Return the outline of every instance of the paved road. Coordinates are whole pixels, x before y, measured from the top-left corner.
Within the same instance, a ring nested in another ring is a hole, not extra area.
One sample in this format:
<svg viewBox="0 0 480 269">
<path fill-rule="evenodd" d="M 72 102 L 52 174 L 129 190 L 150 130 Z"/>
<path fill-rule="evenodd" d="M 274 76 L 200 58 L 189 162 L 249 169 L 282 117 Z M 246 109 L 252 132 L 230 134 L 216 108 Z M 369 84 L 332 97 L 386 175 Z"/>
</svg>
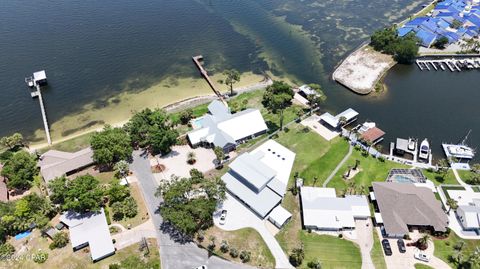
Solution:
<svg viewBox="0 0 480 269">
<path fill-rule="evenodd" d="M 157 227 L 156 232 L 157 242 L 160 249 L 160 253 L 162 268 L 167 269 L 190 269 L 195 268 L 201 265 L 207 265 L 209 269 L 219 269 L 228 268 L 237 269 L 254 268 L 251 267 L 226 261 L 214 256 L 209 258 L 207 251 L 199 248 L 194 243 L 181 244 L 172 240 L 169 235 L 163 232 L 158 228 L 162 224 L 163 220 L 157 210 L 160 203 L 161 199 L 154 195 L 158 186 L 151 172 L 148 158 L 142 155 L 142 151 L 135 151 L 133 154 L 133 161 L 130 167 L 138 179 L 139 186 L 144 195 L 148 211 L 155 227 Z"/>
<path fill-rule="evenodd" d="M 323 184 L 323 187 L 326 187 L 330 180 L 336 175 L 339 170 L 349 158 L 351 156 L 353 147 L 349 142 L 349 150 L 348 152 L 345 156 L 332 172 Z"/>
</svg>

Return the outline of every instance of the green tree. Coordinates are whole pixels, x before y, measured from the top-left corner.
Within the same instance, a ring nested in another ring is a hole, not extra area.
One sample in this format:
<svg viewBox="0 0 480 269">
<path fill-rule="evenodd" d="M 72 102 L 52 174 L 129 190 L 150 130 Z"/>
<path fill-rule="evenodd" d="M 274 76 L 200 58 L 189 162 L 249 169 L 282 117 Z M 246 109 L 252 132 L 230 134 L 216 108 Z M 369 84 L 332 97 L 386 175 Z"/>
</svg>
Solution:
<svg viewBox="0 0 480 269">
<path fill-rule="evenodd" d="M 38 170 L 36 161 L 34 157 L 30 154 L 24 151 L 21 151 L 14 154 L 5 164 L 1 172 L 1 175 L 7 178 L 7 184 L 8 188 L 22 189 L 26 189 L 31 187 L 34 177 L 38 174 Z"/>
<path fill-rule="evenodd" d="M 65 194 L 67 190 L 67 181 L 66 177 L 62 176 L 63 177 L 58 177 L 52 180 L 48 183 L 48 187 L 50 191 L 50 195 L 49 196 L 52 202 L 56 204 L 63 204 L 63 203 L 65 199 Z"/>
<path fill-rule="evenodd" d="M 61 207 L 65 210 L 72 210 L 76 212 L 81 213 L 92 211 L 94 212 L 99 211 L 102 204 L 103 191 L 99 188 L 99 181 L 94 177 L 88 174 L 86 175 L 80 176 L 73 180 L 68 181 L 67 186 L 67 190 L 64 199 L 64 203 Z"/>
<path fill-rule="evenodd" d="M 233 69 L 229 69 L 231 70 L 226 70 L 223 72 L 224 78 L 223 80 L 219 80 L 219 83 L 224 84 L 229 86 L 230 88 L 231 95 L 233 95 L 234 94 L 233 89 L 233 84 L 234 84 L 240 81 L 240 74 L 237 70 Z"/>
<path fill-rule="evenodd" d="M 420 249 L 426 249 L 428 246 L 428 244 L 431 240 L 431 236 L 427 234 L 423 234 L 417 241 L 417 244 Z"/>
<path fill-rule="evenodd" d="M 409 64 L 413 63 L 415 59 L 418 55 L 419 45 L 418 47 L 418 42 L 415 38 L 408 36 L 401 38 L 399 42 L 396 44 L 394 57 L 396 61 L 402 64 Z"/>
<path fill-rule="evenodd" d="M 317 259 L 314 260 L 307 263 L 308 268 L 313 269 L 321 269 L 321 264 L 319 260 Z"/>
<path fill-rule="evenodd" d="M 130 196 L 130 192 L 128 187 L 119 184 L 118 180 L 114 180 L 110 185 L 107 191 L 107 194 L 109 198 L 109 202 L 111 206 L 113 203 L 122 201 L 126 198 Z"/>
<path fill-rule="evenodd" d="M 299 247 L 293 249 L 289 257 L 290 263 L 295 266 L 297 267 L 301 265 L 305 256 L 304 250 L 303 247 Z"/>
<path fill-rule="evenodd" d="M 244 250 L 243 249 L 240 253 L 240 256 L 239 256 L 243 263 L 246 263 L 250 261 L 251 257 L 251 252 Z"/>
<path fill-rule="evenodd" d="M 125 126 L 125 128 L 130 135 L 132 143 L 136 146 L 149 149 L 154 153 L 168 154 L 171 150 L 171 146 L 175 145 L 178 135 L 177 131 L 173 129 L 173 123 L 170 119 L 169 115 L 163 110 L 159 109 L 152 110 L 147 108 L 139 112 L 137 112 Z"/>
<path fill-rule="evenodd" d="M 448 212 L 449 214 L 451 209 L 456 210 L 458 207 L 458 205 L 457 201 L 451 198 L 448 198 L 446 203 L 449 207 Z"/>
<path fill-rule="evenodd" d="M 437 39 L 433 45 L 435 47 L 439 49 L 444 49 L 446 45 L 447 45 L 449 41 L 447 37 L 443 36 L 438 39 Z"/>
<path fill-rule="evenodd" d="M 37 251 L 37 252 L 33 254 L 33 260 L 35 263 L 42 264 L 47 260 L 49 255 L 48 254 L 47 252 L 40 250 Z"/>
<path fill-rule="evenodd" d="M 221 161 L 225 158 L 225 154 L 222 148 L 217 146 L 217 147 L 214 148 L 214 152 L 216 156 L 217 160 Z"/>
<path fill-rule="evenodd" d="M 189 178 L 181 178 L 174 177 L 170 181 L 162 183 L 157 190 L 156 195 L 162 196 L 163 201 L 160 205 L 160 212 L 164 220 L 168 223 L 172 224 L 178 231 L 187 236 L 190 237 L 202 229 L 206 229 L 213 225 L 213 213 L 215 212 L 217 204 L 225 199 L 225 184 L 219 178 L 201 180 Z"/>
<path fill-rule="evenodd" d="M 52 237 L 52 242 L 49 247 L 50 249 L 61 248 L 65 247 L 68 244 L 69 240 L 69 239 L 66 233 L 62 232 L 59 232 Z"/>
<path fill-rule="evenodd" d="M 193 110 L 191 109 L 187 109 L 180 112 L 180 122 L 185 125 L 193 118 Z"/>
<path fill-rule="evenodd" d="M 23 146 L 23 136 L 19 133 L 14 133 L 13 135 L 0 138 L 0 145 L 7 147 L 10 149 L 13 149 L 19 146 Z"/>
<path fill-rule="evenodd" d="M 120 128 L 114 128 L 108 125 L 107 124 L 101 132 L 95 132 L 92 136 L 90 142 L 91 146 L 93 150 L 93 158 L 98 164 L 107 166 L 111 168 L 116 163 L 122 160 L 127 160 L 131 158 L 132 151 L 133 151 L 130 138 L 124 130 Z"/>
<path fill-rule="evenodd" d="M 280 113 L 280 129 L 284 128 L 283 127 L 283 113 L 285 109 L 291 106 L 294 93 L 292 89 L 289 85 L 282 81 L 274 81 L 272 85 L 268 86 L 264 93 L 262 103 L 269 111 L 275 114 Z"/>
<path fill-rule="evenodd" d="M 128 162 L 124 160 L 121 160 L 114 165 L 114 170 L 116 173 L 117 177 L 122 178 L 123 178 L 127 177 L 130 171 Z"/>
<path fill-rule="evenodd" d="M 14 254 L 15 252 L 15 250 L 14 246 L 9 243 L 5 243 L 0 245 L 0 260 L 4 260 L 2 259 L 5 258 Z"/>
<path fill-rule="evenodd" d="M 395 26 L 394 27 L 390 27 L 375 31 L 372 35 L 371 38 L 370 45 L 377 51 L 383 52 L 387 54 L 394 54 L 395 52 L 395 44 L 397 43 L 398 39 L 397 30 Z"/>
<path fill-rule="evenodd" d="M 480 163 L 476 163 L 472 165 L 471 168 L 472 172 L 479 174 L 480 174 Z"/>
<path fill-rule="evenodd" d="M 118 202 L 113 203 L 111 207 L 113 212 L 113 219 L 117 221 L 126 218 L 132 218 L 136 216 L 138 212 L 138 207 L 136 202 L 134 198 L 130 196 L 121 201 L 116 201 Z"/>
</svg>

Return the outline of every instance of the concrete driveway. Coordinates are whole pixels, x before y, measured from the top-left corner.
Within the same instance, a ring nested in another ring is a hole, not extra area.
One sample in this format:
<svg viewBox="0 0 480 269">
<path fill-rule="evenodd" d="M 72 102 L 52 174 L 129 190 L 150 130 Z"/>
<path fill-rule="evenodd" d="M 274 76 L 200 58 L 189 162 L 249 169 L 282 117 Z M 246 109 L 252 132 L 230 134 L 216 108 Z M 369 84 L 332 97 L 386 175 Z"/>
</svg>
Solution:
<svg viewBox="0 0 480 269">
<path fill-rule="evenodd" d="M 180 177 L 189 177 L 190 170 L 194 168 L 198 170 L 203 173 L 211 170 L 215 168 L 215 166 L 213 162 L 216 157 L 212 149 L 201 148 L 201 147 L 194 149 L 187 145 L 183 146 L 176 146 L 172 147 L 172 152 L 164 156 L 155 156 L 156 159 L 150 159 L 151 165 L 163 164 L 166 168 L 164 172 L 157 174 L 159 175 L 158 179 L 165 180 L 169 180 L 173 174 Z M 189 152 L 193 152 L 196 157 L 196 163 L 192 165 L 187 163 L 187 157 Z"/>
<path fill-rule="evenodd" d="M 301 124 L 310 128 L 316 132 L 321 136 L 328 141 L 332 140 L 333 139 L 338 136 L 339 136 L 339 133 L 331 130 L 319 123 L 319 116 L 315 114 L 301 121 Z"/>
<path fill-rule="evenodd" d="M 414 253 L 419 250 L 415 247 L 406 246 L 406 253 L 400 253 L 397 244 L 397 239 L 388 239 L 391 246 L 392 252 L 392 256 L 386 256 L 384 252 L 382 246 L 382 252 L 384 255 L 386 264 L 388 269 L 413 269 L 415 268 L 414 264 L 418 263 L 422 263 L 436 269 L 447 269 L 451 268 L 449 265 L 433 255 L 434 251 L 434 246 L 433 242 L 429 242 L 428 247 L 424 252 L 426 254 L 430 257 L 430 262 L 425 262 L 421 261 L 414 258 Z M 419 233 L 411 233 L 412 240 L 404 240 L 405 245 L 415 240 L 421 236 Z M 380 240 L 383 240 L 381 233 L 379 228 L 375 228 Z"/>
<path fill-rule="evenodd" d="M 155 196 L 155 192 L 158 186 L 158 184 L 153 176 L 147 156 L 136 150 L 133 154 L 133 161 L 130 167 L 134 173 L 138 180 L 139 185 L 146 203 L 149 214 L 153 222 L 158 245 L 160 250 L 161 267 L 165 269 L 190 269 L 195 268 L 201 265 L 207 265 L 209 269 L 222 269 L 226 268 L 239 269 L 255 268 L 253 267 L 229 262 L 214 256 L 209 257 L 207 251 L 198 247 L 193 243 L 179 243 L 173 240 L 168 233 L 163 232 L 160 228 L 163 220 L 157 209 L 162 199 Z"/>
<path fill-rule="evenodd" d="M 276 268 L 294 268 L 289 262 L 287 257 L 273 235 L 266 226 L 266 220 L 261 219 L 234 197 L 227 193 L 227 197 L 223 204 L 219 206 L 218 210 L 214 215 L 214 221 L 215 225 L 224 230 L 231 231 L 249 227 L 254 228 L 260 234 L 270 250 L 275 259 Z M 224 225 L 219 224 L 220 213 L 223 209 L 227 210 L 227 217 Z"/>
<path fill-rule="evenodd" d="M 370 253 L 373 246 L 373 233 L 372 224 L 370 219 L 364 220 L 355 220 L 356 239 L 352 240 L 360 247 L 362 259 L 362 269 L 375 269 L 371 257 Z"/>
</svg>

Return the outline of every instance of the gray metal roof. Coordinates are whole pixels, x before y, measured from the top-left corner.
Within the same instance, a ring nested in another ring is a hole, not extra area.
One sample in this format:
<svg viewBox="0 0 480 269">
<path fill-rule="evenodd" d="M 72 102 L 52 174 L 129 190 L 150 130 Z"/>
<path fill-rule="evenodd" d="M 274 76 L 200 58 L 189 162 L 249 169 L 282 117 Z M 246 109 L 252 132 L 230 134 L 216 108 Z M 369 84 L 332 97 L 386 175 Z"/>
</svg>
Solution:
<svg viewBox="0 0 480 269">
<path fill-rule="evenodd" d="M 42 176 L 47 183 L 54 178 L 62 176 L 70 172 L 86 166 L 90 165 L 94 163 L 93 156 L 93 150 L 89 147 L 73 153 L 58 151 L 54 150 L 50 150 L 43 154 L 40 158 L 39 164 Z"/>
<path fill-rule="evenodd" d="M 398 138 L 396 139 L 396 143 L 395 145 L 396 149 L 404 151 L 407 151 L 408 149 L 408 140 L 400 138 Z"/>
<path fill-rule="evenodd" d="M 230 118 L 232 114 L 231 113 L 228 108 L 222 102 L 218 100 L 214 100 L 208 105 L 208 109 L 209 111 L 217 120 L 218 121 L 224 120 Z"/>
<path fill-rule="evenodd" d="M 407 184 L 388 182 L 374 182 L 372 185 L 387 234 L 394 235 L 400 235 L 408 233 L 408 225 L 431 226 L 436 231 L 444 232 L 448 226 L 448 220 L 447 216 L 443 210 L 440 201 L 437 200 L 430 189 L 423 187 L 418 187 L 413 184 Z"/>
<path fill-rule="evenodd" d="M 255 154 L 245 153 L 235 159 L 229 166 L 234 172 L 243 178 L 257 190 L 255 191 L 261 191 L 271 179 L 275 176 L 276 172 L 272 169 L 260 161 L 261 156 Z"/>
<path fill-rule="evenodd" d="M 255 192 L 251 189 L 238 180 L 231 172 L 227 172 L 226 174 L 222 176 L 222 180 L 225 182 L 227 190 L 246 204 L 255 212 L 260 216 L 264 217 L 276 206 L 281 202 L 281 197 L 269 188 L 268 187 L 264 188 L 259 192 Z"/>
</svg>

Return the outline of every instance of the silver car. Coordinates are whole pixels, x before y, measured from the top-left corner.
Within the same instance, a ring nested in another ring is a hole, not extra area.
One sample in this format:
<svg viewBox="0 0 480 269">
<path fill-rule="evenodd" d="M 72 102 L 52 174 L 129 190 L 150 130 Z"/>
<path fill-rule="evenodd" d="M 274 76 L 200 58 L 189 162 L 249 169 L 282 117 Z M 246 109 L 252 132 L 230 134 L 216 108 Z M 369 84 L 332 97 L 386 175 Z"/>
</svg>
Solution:
<svg viewBox="0 0 480 269">
<path fill-rule="evenodd" d="M 226 221 L 227 214 L 227 210 L 222 210 L 219 223 L 221 224 L 219 225 L 224 225 Z"/>
</svg>

